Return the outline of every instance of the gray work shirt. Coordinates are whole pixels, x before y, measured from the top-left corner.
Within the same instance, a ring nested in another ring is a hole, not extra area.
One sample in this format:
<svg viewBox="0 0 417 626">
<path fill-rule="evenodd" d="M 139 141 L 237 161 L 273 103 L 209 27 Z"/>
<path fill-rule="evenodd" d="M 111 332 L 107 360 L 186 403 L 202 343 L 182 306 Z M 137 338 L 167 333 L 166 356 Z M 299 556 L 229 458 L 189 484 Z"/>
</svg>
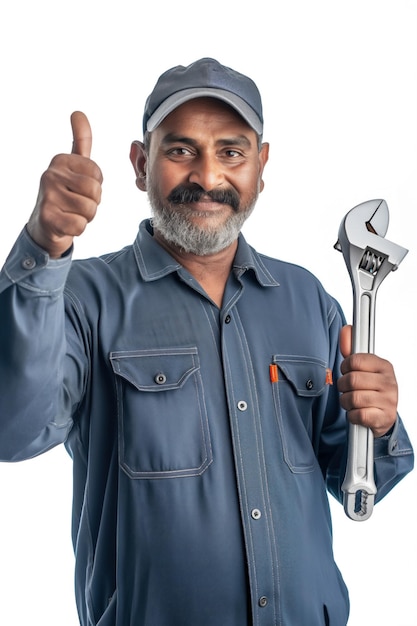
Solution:
<svg viewBox="0 0 417 626">
<path fill-rule="evenodd" d="M 133 245 L 105 257 L 71 262 L 70 256 L 53 261 L 22 232 L 0 275 L 0 459 L 11 461 L 32 457 L 64 441 L 74 463 L 73 539 L 76 558 L 76 596 L 82 626 L 325 626 L 345 626 L 348 615 L 348 593 L 334 560 L 327 489 L 340 500 L 346 448 L 346 418 L 339 405 L 336 381 L 339 373 L 338 335 L 344 320 L 338 305 L 305 269 L 257 254 L 241 237 L 221 310 L 210 299 L 195 279 L 154 241 L 150 222 L 144 221 Z M 375 441 L 375 465 L 379 499 L 413 467 L 412 448 L 399 418 L 392 434 Z"/>
</svg>

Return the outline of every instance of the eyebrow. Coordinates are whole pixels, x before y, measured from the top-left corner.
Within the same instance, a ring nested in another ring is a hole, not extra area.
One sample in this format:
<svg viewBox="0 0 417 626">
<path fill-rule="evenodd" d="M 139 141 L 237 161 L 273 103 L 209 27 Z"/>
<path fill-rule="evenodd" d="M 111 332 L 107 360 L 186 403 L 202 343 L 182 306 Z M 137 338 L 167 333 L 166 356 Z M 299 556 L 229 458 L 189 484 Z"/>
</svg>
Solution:
<svg viewBox="0 0 417 626">
<path fill-rule="evenodd" d="M 199 142 L 192 138 L 174 133 L 167 133 L 162 139 L 161 144 L 168 145 L 174 143 L 181 143 L 195 147 L 198 147 Z M 247 147 L 247 148 L 251 147 L 251 143 L 249 139 L 244 135 L 239 135 L 235 136 L 222 138 L 216 141 L 217 144 L 221 146 L 228 146 L 232 145 L 237 146 Z"/>
</svg>

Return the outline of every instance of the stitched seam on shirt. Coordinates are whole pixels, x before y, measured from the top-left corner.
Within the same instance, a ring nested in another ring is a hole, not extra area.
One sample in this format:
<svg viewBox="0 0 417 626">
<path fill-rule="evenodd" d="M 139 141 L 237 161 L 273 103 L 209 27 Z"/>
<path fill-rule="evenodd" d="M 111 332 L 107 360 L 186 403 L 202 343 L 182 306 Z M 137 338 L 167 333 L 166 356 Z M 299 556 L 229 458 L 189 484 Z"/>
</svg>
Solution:
<svg viewBox="0 0 417 626">
<path fill-rule="evenodd" d="M 17 279 L 17 280 L 13 279 L 7 271 L 6 268 L 4 271 L 7 277 L 8 277 L 12 284 L 23 288 L 34 293 L 41 295 L 50 296 L 52 297 L 58 295 L 63 291 L 63 285 L 55 289 L 42 289 L 33 285 L 22 280 Z"/>
<path fill-rule="evenodd" d="M 110 253 L 105 254 L 100 257 L 106 264 L 110 264 L 116 259 L 120 256 L 127 252 L 129 248 L 122 248 L 124 249 Z"/>
<path fill-rule="evenodd" d="M 336 317 L 337 313 L 337 309 L 335 304 L 333 302 L 332 305 L 329 310 L 327 316 L 329 328 L 331 326 L 333 322 Z"/>
<path fill-rule="evenodd" d="M 388 453 L 384 454 L 375 455 L 375 460 L 377 460 L 387 458 L 407 456 L 413 452 L 413 448 L 406 448 L 404 449 L 399 451 L 393 454 Z"/>
</svg>

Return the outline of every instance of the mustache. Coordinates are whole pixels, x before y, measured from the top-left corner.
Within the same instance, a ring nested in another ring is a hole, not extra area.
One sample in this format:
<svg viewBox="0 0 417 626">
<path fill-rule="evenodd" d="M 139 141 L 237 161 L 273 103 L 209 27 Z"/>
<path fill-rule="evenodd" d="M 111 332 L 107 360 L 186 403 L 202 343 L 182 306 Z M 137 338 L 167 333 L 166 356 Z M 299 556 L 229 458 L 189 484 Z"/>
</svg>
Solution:
<svg viewBox="0 0 417 626">
<path fill-rule="evenodd" d="M 229 188 L 225 189 L 216 189 L 207 191 L 195 183 L 191 185 L 179 185 L 172 190 L 168 197 L 168 201 L 174 204 L 187 204 L 200 201 L 203 197 L 205 199 L 210 198 L 213 202 L 226 204 L 231 206 L 234 211 L 239 210 L 240 196 L 235 190 Z"/>
</svg>

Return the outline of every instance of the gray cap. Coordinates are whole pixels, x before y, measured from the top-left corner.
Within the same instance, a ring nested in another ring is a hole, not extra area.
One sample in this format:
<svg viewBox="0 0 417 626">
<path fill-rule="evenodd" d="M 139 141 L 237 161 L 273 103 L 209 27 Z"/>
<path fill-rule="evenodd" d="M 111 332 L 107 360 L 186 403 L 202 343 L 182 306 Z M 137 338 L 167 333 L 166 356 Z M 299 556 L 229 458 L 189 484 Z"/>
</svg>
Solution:
<svg viewBox="0 0 417 626">
<path fill-rule="evenodd" d="M 263 127 L 263 120 L 261 96 L 255 83 L 248 77 L 232 69 L 222 65 L 216 60 L 209 58 L 203 58 L 187 66 L 177 66 L 168 70 L 160 76 L 152 92 L 146 101 L 143 120 L 143 132 L 147 131 L 151 132 L 160 124 L 165 117 L 180 105 L 190 100 L 201 97 L 212 97 L 222 100 L 236 110 L 258 135 L 262 135 Z"/>
</svg>

